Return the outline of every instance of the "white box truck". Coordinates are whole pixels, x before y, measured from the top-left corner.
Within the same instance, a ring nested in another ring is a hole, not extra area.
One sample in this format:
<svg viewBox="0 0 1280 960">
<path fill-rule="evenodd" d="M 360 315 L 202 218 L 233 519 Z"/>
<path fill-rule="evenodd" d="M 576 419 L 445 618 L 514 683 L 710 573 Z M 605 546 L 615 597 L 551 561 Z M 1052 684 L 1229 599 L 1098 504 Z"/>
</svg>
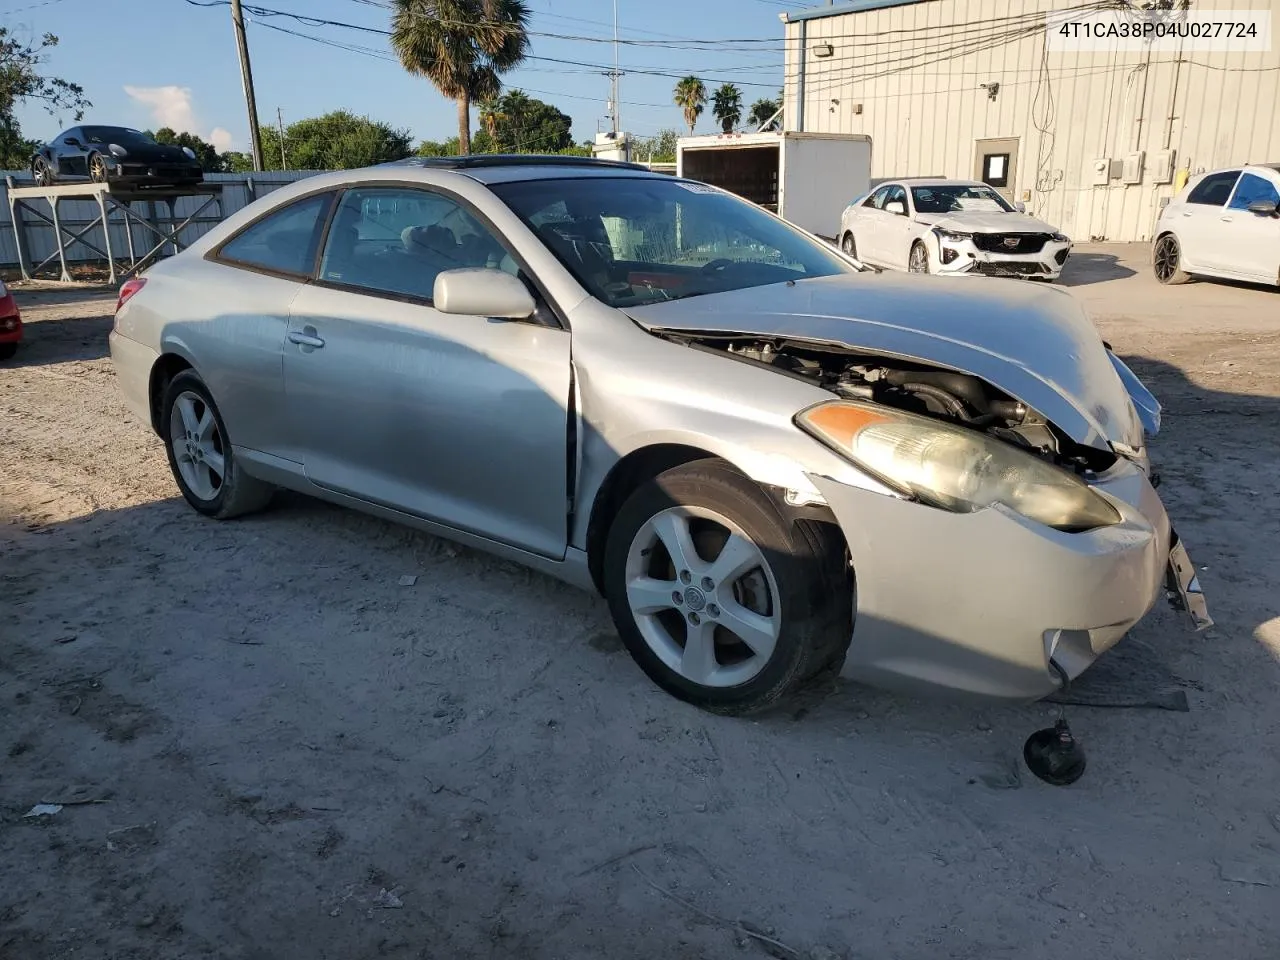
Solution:
<svg viewBox="0 0 1280 960">
<path fill-rule="evenodd" d="M 870 189 L 872 143 L 868 136 L 857 134 L 821 134 L 790 132 L 765 132 L 698 136 L 677 140 L 677 175 L 700 181 L 731 191 L 826 239 L 835 239 L 842 214 L 848 203 Z"/>
</svg>

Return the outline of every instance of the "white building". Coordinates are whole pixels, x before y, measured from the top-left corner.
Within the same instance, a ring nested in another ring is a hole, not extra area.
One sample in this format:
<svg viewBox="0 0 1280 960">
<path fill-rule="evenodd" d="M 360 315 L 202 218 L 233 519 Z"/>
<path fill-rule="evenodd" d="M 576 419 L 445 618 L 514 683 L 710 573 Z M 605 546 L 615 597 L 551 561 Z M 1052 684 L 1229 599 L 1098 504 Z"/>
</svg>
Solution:
<svg viewBox="0 0 1280 960">
<path fill-rule="evenodd" d="M 908 176 L 983 178 L 1078 240 L 1148 240 L 1161 205 L 1195 172 L 1236 164 L 1280 161 L 1280 0 L 1194 0 L 1137 4 L 1175 8 L 1151 13 L 1119 12 L 1109 16 L 1164 25 L 1165 39 L 1154 44 L 1083 38 L 1074 24 L 1104 4 L 1070 0 L 841 0 L 785 14 L 785 123 L 788 130 L 869 134 L 872 139 L 872 175 L 875 180 Z M 1224 40 L 1171 38 L 1168 24 L 1232 19 L 1229 10 L 1256 13 L 1255 28 L 1232 42 L 1237 50 L 1210 49 Z M 1256 24 L 1268 22 L 1278 35 L 1261 39 Z"/>
</svg>

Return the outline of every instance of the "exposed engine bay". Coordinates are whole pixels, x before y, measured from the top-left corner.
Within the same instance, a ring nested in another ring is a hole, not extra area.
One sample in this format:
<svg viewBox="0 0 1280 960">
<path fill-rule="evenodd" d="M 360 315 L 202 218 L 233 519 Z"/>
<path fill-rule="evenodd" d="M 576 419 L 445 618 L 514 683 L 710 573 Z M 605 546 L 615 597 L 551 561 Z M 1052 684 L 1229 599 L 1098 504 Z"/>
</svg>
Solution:
<svg viewBox="0 0 1280 960">
<path fill-rule="evenodd" d="M 754 337 L 695 337 L 667 332 L 664 336 L 679 342 L 722 351 L 737 359 L 764 364 L 778 371 L 814 383 L 840 397 L 875 402 L 914 413 L 939 418 L 989 434 L 1080 474 L 1104 471 L 1116 462 L 1115 455 L 1076 443 L 1034 411 L 979 378 L 959 372 L 880 355 L 860 354 L 842 347 L 811 342 Z"/>
</svg>

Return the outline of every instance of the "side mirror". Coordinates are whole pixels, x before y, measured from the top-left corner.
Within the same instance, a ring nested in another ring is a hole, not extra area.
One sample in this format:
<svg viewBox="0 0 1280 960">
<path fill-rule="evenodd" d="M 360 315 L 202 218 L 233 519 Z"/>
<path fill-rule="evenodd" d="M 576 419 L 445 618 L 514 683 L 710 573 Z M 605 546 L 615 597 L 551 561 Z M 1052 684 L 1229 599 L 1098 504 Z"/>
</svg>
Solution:
<svg viewBox="0 0 1280 960">
<path fill-rule="evenodd" d="M 898 215 L 905 215 L 906 211 L 905 204 L 901 201 L 894 200 L 886 203 L 884 209 L 888 212 Z"/>
<path fill-rule="evenodd" d="M 481 268 L 464 268 L 444 271 L 436 276 L 433 291 L 434 308 L 445 314 L 511 319 L 527 319 L 535 312 L 536 302 L 523 283 L 516 277 L 497 269 Z"/>
<path fill-rule="evenodd" d="M 1020 201 L 1014 204 L 1014 207 L 1017 213 L 1025 214 L 1027 209 L 1026 204 Z"/>
<path fill-rule="evenodd" d="M 1275 216 L 1280 213 L 1280 204 L 1269 200 L 1257 200 L 1247 207 L 1248 212 L 1252 213 L 1259 216 Z"/>
</svg>

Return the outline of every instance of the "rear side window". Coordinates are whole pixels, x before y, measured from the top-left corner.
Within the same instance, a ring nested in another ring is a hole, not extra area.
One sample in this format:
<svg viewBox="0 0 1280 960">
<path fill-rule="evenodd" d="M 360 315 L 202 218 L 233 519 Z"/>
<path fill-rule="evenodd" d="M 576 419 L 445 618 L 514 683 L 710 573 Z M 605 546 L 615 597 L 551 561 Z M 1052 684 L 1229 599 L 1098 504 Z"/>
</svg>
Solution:
<svg viewBox="0 0 1280 960">
<path fill-rule="evenodd" d="M 312 275 L 317 251 L 325 219 L 334 197 L 334 193 L 324 193 L 304 198 L 287 205 L 252 224 L 223 245 L 218 252 L 217 259 L 230 263 L 275 273 L 307 277 Z"/>
<path fill-rule="evenodd" d="M 1246 209 L 1252 204 L 1258 201 L 1266 201 L 1274 205 L 1280 204 L 1280 194 L 1277 190 L 1276 186 L 1269 181 L 1253 174 L 1244 173 L 1233 195 L 1229 206 L 1233 209 Z"/>
<path fill-rule="evenodd" d="M 1206 175 L 1190 193 L 1185 202 L 1215 206 L 1224 206 L 1231 195 L 1232 189 L 1240 175 L 1240 171 L 1227 171 Z"/>
</svg>

